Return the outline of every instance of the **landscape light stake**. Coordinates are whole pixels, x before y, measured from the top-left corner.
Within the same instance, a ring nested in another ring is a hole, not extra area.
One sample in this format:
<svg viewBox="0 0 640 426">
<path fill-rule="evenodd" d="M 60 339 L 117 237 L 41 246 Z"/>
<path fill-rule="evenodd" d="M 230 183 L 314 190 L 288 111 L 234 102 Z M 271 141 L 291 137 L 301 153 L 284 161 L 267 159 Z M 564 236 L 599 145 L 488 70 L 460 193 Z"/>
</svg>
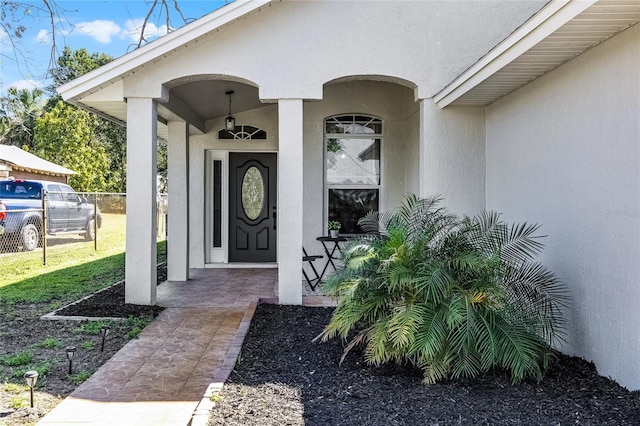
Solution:
<svg viewBox="0 0 640 426">
<path fill-rule="evenodd" d="M 37 371 L 27 371 L 24 375 L 26 382 L 30 389 L 30 407 L 33 408 L 34 406 L 34 390 L 33 390 L 37 381 L 38 375 L 39 375 Z"/>
<path fill-rule="evenodd" d="M 101 346 L 101 352 L 104 352 L 104 348 L 106 336 L 108 335 L 110 331 L 110 327 L 106 325 L 103 325 L 100 330 L 100 335 L 102 339 Z"/>
<path fill-rule="evenodd" d="M 66 348 L 66 354 L 67 358 L 69 361 L 69 365 L 68 374 L 70 375 L 72 374 L 72 370 L 73 360 L 76 350 L 76 348 L 72 346 L 70 346 Z"/>
</svg>

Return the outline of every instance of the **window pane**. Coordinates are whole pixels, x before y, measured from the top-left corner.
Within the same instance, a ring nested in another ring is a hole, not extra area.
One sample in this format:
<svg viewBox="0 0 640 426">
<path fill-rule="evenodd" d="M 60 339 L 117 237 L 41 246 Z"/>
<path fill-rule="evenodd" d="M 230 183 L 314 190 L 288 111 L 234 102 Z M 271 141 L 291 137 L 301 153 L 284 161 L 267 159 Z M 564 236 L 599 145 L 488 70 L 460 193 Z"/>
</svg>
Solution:
<svg viewBox="0 0 640 426">
<path fill-rule="evenodd" d="M 370 211 L 378 211 L 379 207 L 379 190 L 375 189 L 329 189 L 329 213 L 328 217 L 329 221 L 335 220 L 341 222 L 342 226 L 340 232 L 344 234 L 359 234 L 363 232 L 357 224 L 358 220 L 363 217 Z"/>
<path fill-rule="evenodd" d="M 263 210 L 265 197 L 264 188 L 264 184 L 262 176 L 259 170 L 255 166 L 251 166 L 246 172 L 243 178 L 241 198 L 242 200 L 242 204 L 245 214 L 249 219 L 254 220 L 259 217 Z"/>
<path fill-rule="evenodd" d="M 222 246 L 221 229 L 222 231 L 222 187 L 221 189 L 222 181 L 222 161 L 218 160 L 214 160 L 213 183 L 213 247 L 218 248 Z"/>
<path fill-rule="evenodd" d="M 344 116 L 331 117 L 325 121 L 325 133 L 330 134 L 355 134 L 359 135 L 378 134 L 382 134 L 382 122 L 380 119 L 372 117 L 356 115 L 348 115 Z"/>
<path fill-rule="evenodd" d="M 327 153 L 326 157 L 327 179 L 327 184 L 354 185 L 378 185 L 380 180 L 380 139 L 371 139 L 363 138 L 354 139 L 332 138 L 327 140 Z"/>
</svg>

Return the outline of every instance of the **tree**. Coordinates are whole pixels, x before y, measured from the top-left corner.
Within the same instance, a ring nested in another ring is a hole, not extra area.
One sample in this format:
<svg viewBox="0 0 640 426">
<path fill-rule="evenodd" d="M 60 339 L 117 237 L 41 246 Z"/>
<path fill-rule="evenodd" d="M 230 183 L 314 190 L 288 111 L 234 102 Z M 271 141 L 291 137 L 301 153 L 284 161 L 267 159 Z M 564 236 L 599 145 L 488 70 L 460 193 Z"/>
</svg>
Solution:
<svg viewBox="0 0 640 426">
<path fill-rule="evenodd" d="M 62 53 L 56 60 L 56 67 L 51 70 L 53 81 L 52 89 L 68 82 L 112 61 L 113 57 L 107 54 L 94 52 L 90 53 L 84 48 L 73 50 L 66 45 Z M 51 95 L 58 96 L 54 89 Z"/>
<path fill-rule="evenodd" d="M 44 108 L 43 91 L 37 88 L 31 89 L 17 89 L 12 87 L 9 88 L 6 96 L 2 98 L 0 113 L 0 141 L 2 144 L 13 145 L 20 147 L 26 150 L 33 150 L 33 145 L 34 128 L 36 120 L 42 113 Z"/>
<path fill-rule="evenodd" d="M 107 155 L 109 164 L 108 168 L 105 172 L 105 177 L 107 184 L 104 190 L 110 192 L 125 192 L 126 184 L 126 129 L 122 126 L 100 117 L 94 117 L 97 124 L 94 130 L 94 141 L 96 145 L 102 146 Z M 52 72 L 54 84 L 47 89 L 50 94 L 50 106 L 55 106 L 61 99 L 55 91 L 55 87 L 66 83 L 97 68 L 106 64 L 113 60 L 112 56 L 102 53 L 90 53 L 84 48 L 75 50 L 65 47 L 61 55 L 57 60 L 57 66 Z"/>
<path fill-rule="evenodd" d="M 71 176 L 68 183 L 79 191 L 104 191 L 108 189 L 107 178 L 109 174 L 109 163 L 107 154 L 104 147 L 97 141 L 96 130 L 99 124 L 97 118 L 92 114 L 67 104 L 60 100 L 52 109 L 37 120 L 35 131 L 35 139 L 36 155 L 40 156 L 77 172 L 79 174 Z"/>
</svg>

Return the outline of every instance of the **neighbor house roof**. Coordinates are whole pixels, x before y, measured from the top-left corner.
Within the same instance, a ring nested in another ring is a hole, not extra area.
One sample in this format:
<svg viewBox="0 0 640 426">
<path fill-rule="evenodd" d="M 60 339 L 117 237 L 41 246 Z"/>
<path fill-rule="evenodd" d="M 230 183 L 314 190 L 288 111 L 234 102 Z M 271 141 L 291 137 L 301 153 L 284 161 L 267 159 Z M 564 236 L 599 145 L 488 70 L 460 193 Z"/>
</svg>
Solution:
<svg viewBox="0 0 640 426">
<path fill-rule="evenodd" d="M 76 172 L 38 157 L 15 146 L 7 145 L 0 145 L 0 163 L 11 166 L 15 170 L 19 170 L 55 176 L 66 176 L 76 174 Z"/>
</svg>

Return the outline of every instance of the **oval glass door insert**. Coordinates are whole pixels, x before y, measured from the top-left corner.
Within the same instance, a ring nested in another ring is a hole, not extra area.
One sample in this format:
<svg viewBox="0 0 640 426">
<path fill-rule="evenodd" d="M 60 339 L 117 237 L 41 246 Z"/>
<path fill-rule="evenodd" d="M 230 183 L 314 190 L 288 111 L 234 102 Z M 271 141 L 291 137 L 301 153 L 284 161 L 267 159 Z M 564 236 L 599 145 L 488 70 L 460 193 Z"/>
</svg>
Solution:
<svg viewBox="0 0 640 426">
<path fill-rule="evenodd" d="M 246 215 L 249 219 L 254 220 L 258 218 L 262 212 L 265 198 L 263 178 L 259 170 L 254 165 L 245 172 L 242 183 L 241 196 L 243 209 Z"/>
</svg>

